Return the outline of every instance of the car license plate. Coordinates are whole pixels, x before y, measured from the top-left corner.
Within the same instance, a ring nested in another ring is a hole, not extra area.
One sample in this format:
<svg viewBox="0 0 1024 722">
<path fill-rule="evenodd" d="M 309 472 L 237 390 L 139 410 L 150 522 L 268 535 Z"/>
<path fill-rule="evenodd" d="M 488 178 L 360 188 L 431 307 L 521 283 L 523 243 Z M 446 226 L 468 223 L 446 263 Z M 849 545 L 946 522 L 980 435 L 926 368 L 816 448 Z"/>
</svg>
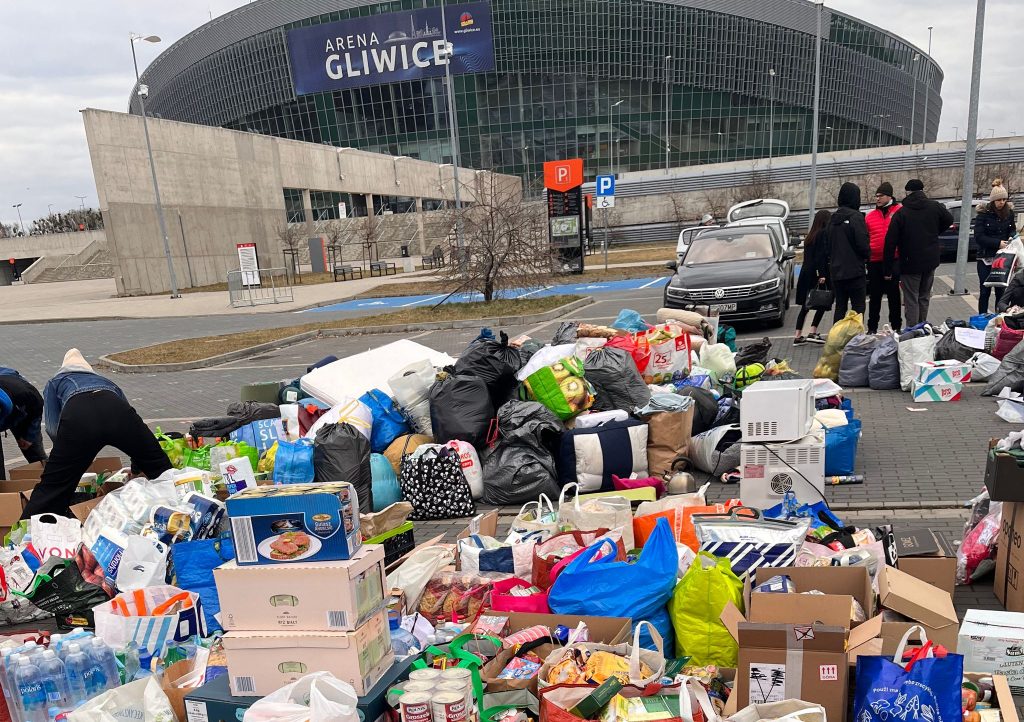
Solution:
<svg viewBox="0 0 1024 722">
<path fill-rule="evenodd" d="M 728 303 L 726 304 L 713 304 L 709 306 L 712 311 L 725 312 L 735 312 L 737 309 L 737 303 Z"/>
</svg>

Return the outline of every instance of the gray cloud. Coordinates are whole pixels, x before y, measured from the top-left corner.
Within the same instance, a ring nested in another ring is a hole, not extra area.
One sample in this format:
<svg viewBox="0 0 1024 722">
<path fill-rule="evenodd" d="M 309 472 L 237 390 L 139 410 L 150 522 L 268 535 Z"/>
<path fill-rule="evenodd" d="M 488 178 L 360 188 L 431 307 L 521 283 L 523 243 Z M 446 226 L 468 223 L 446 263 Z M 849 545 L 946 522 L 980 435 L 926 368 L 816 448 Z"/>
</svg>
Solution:
<svg viewBox="0 0 1024 722">
<path fill-rule="evenodd" d="M 86 204 L 97 205 L 88 152 L 79 112 L 84 106 L 124 111 L 133 81 L 128 32 L 156 33 L 165 39 L 161 45 L 140 44 L 140 64 L 145 67 L 161 50 L 210 18 L 245 3 L 241 0 L 181 0 L 169 3 L 110 0 L 91 4 L 86 12 L 75 0 L 44 0 L 5 4 L 5 35 L 0 55 L 0 158 L 4 162 L 0 180 L 0 219 L 17 221 L 11 204 L 22 202 L 25 221 L 44 215 L 50 203 L 57 211 L 77 206 L 75 195 L 87 195 Z M 962 138 L 966 123 L 975 9 L 970 0 L 827 0 L 827 5 L 899 34 L 924 49 L 927 44 L 927 25 L 935 25 L 933 55 L 945 71 L 940 139 L 953 139 L 953 125 L 959 126 Z M 992 127 L 999 136 L 1024 131 L 1024 103 L 1018 80 L 1023 63 L 1012 36 L 1016 30 L 1014 7 L 1020 0 L 988 0 L 979 135 L 985 136 Z"/>
</svg>

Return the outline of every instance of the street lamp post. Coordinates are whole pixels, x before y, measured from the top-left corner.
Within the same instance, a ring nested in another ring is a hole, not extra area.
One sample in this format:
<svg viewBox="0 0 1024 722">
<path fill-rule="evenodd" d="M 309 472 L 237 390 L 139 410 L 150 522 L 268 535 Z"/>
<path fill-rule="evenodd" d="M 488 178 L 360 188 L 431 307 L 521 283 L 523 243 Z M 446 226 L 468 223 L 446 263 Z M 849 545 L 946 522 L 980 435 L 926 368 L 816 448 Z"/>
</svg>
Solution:
<svg viewBox="0 0 1024 722">
<path fill-rule="evenodd" d="M 612 120 L 612 110 L 625 102 L 625 98 L 620 100 L 609 106 L 608 114 L 609 136 L 609 166 L 611 175 L 615 177 L 615 171 L 617 151 L 617 145 L 613 150 L 613 145 L 615 133 L 614 126 Z"/>
<path fill-rule="evenodd" d="M 817 2 L 817 21 L 815 43 L 814 91 L 812 117 L 812 154 L 811 173 L 808 196 L 809 224 L 813 221 L 816 208 L 818 147 L 818 135 L 820 112 L 822 24 L 824 0 Z"/>
<path fill-rule="evenodd" d="M 925 82 L 925 98 L 923 115 L 922 146 L 927 142 L 927 127 L 930 86 L 929 82 L 931 73 L 930 63 L 927 67 Z M 932 38 L 933 26 L 928 26 L 929 37 L 927 53 L 929 64 L 931 60 L 932 48 Z"/>
<path fill-rule="evenodd" d="M 75 197 L 79 199 L 80 200 L 81 210 L 85 211 L 85 208 L 84 201 L 87 196 L 83 195 L 76 195 Z"/>
<path fill-rule="evenodd" d="M 463 263 L 462 252 L 464 245 L 459 217 L 462 206 L 459 177 L 459 143 L 457 123 L 456 104 L 450 67 L 450 62 L 454 55 L 453 45 L 448 41 L 446 19 L 445 0 L 440 1 L 442 32 L 444 47 L 443 53 L 444 59 L 445 83 L 453 170 L 454 198 L 456 207 L 455 226 L 456 243 L 460 253 L 460 263 Z"/>
<path fill-rule="evenodd" d="M 19 230 L 24 237 L 25 231 L 23 222 L 22 217 L 20 212 L 20 208 L 24 203 L 18 203 L 11 206 L 17 211 L 19 222 Z"/>
<path fill-rule="evenodd" d="M 670 136 L 670 116 L 671 90 L 669 74 L 670 70 L 669 65 L 672 55 L 665 55 L 665 89 L 664 93 L 665 109 L 665 171 L 668 175 L 670 166 L 670 151 L 671 147 Z"/>
<path fill-rule="evenodd" d="M 957 142 L 959 139 L 959 126 L 954 125 L 953 127 L 954 131 L 955 139 Z"/>
<path fill-rule="evenodd" d="M 136 96 L 139 101 L 149 162 L 152 176 L 159 227 L 162 235 L 165 254 L 168 268 L 172 294 L 171 298 L 180 298 L 170 247 L 168 234 L 160 194 L 151 142 L 148 127 L 147 117 L 145 109 L 145 100 L 148 95 L 148 88 L 140 83 L 135 46 L 136 42 L 141 40 L 152 43 L 160 43 L 160 38 L 154 35 L 142 36 L 133 33 L 129 35 L 136 80 Z"/>
<path fill-rule="evenodd" d="M 776 71 L 773 69 L 769 69 L 768 73 L 770 77 L 770 109 L 769 132 L 769 147 L 768 166 L 771 167 L 773 156 L 774 111 L 775 89 L 775 83 Z"/>
<path fill-rule="evenodd" d="M 912 104 L 912 109 L 910 127 L 910 137 L 909 144 L 913 147 L 914 141 L 914 131 L 915 125 L 916 103 L 917 81 L 917 68 L 920 55 L 915 53 L 912 63 L 912 79 L 913 83 Z"/>
<path fill-rule="evenodd" d="M 47 204 L 48 210 L 48 216 L 52 216 L 52 204 Z"/>
<path fill-rule="evenodd" d="M 724 133 L 720 131 L 717 132 L 719 148 L 719 163 L 723 163 L 724 141 Z"/>
<path fill-rule="evenodd" d="M 877 136 L 876 147 L 881 147 L 882 141 L 881 134 L 882 136 L 882 124 L 883 120 L 892 117 L 888 114 L 878 114 L 873 116 L 878 119 L 878 131 Z"/>
</svg>

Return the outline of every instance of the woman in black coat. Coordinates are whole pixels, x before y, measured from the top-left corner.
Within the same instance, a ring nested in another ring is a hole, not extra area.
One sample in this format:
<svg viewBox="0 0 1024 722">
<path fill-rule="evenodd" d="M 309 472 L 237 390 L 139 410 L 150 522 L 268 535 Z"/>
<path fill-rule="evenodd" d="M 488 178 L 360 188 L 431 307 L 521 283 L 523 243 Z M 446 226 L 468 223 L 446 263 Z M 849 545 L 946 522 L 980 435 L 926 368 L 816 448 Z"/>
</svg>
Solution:
<svg viewBox="0 0 1024 722">
<path fill-rule="evenodd" d="M 807 305 L 807 297 L 810 290 L 818 286 L 828 287 L 828 253 L 824 231 L 831 218 L 831 213 L 826 210 L 818 210 L 804 243 L 803 259 L 796 289 L 796 301 L 801 307 L 797 318 L 794 345 L 801 345 L 807 343 L 824 344 L 824 339 L 817 333 L 817 329 L 827 309 L 815 309 L 810 332 L 807 336 L 803 336 L 803 328 L 809 309 Z"/>
<path fill-rule="evenodd" d="M 985 285 L 996 256 L 1007 244 L 1010 238 L 1016 234 L 1015 217 L 1012 205 L 1008 200 L 1008 194 L 1000 179 L 996 179 L 992 184 L 989 203 L 977 214 L 974 224 L 974 236 L 978 247 L 977 256 L 977 268 L 980 286 L 978 305 L 979 314 L 988 313 L 990 296 L 993 288 Z M 1004 287 L 995 287 L 995 302 L 998 309 L 1004 291 Z"/>
</svg>

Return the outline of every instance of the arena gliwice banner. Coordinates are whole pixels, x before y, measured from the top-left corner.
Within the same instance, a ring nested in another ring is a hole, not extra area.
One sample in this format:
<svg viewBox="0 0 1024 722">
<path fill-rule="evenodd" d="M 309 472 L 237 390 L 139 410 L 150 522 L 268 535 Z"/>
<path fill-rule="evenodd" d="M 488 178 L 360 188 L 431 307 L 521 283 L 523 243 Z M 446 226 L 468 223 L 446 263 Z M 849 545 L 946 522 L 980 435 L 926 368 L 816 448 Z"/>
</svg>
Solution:
<svg viewBox="0 0 1024 722">
<path fill-rule="evenodd" d="M 404 12 L 344 20 L 332 23 L 292 29 L 286 34 L 295 92 L 299 95 L 444 75 L 444 38 L 440 8 L 425 8 Z M 446 6 L 447 41 L 452 44 L 454 53 L 451 63 L 452 74 L 485 72 L 494 69 L 494 56 L 490 5 L 486 1 Z"/>
</svg>

